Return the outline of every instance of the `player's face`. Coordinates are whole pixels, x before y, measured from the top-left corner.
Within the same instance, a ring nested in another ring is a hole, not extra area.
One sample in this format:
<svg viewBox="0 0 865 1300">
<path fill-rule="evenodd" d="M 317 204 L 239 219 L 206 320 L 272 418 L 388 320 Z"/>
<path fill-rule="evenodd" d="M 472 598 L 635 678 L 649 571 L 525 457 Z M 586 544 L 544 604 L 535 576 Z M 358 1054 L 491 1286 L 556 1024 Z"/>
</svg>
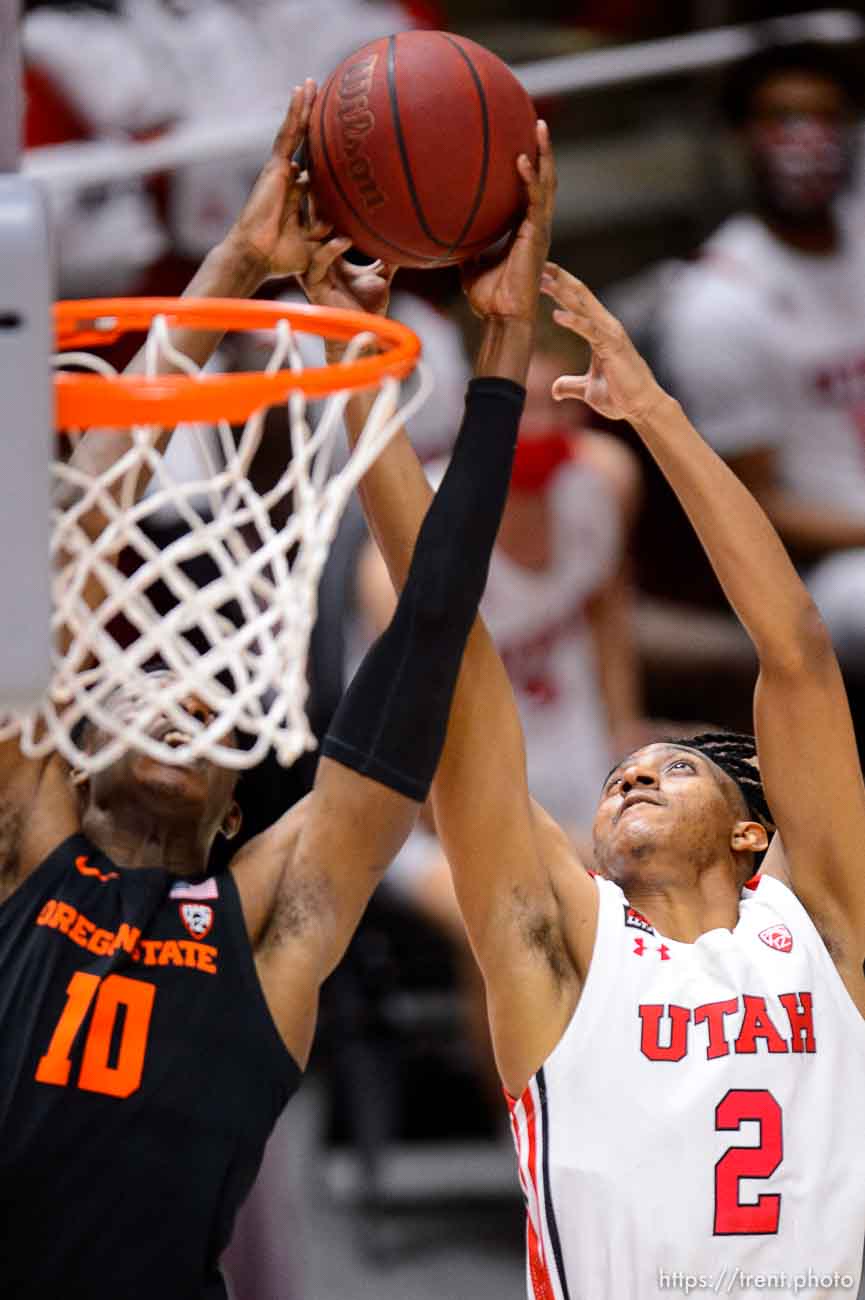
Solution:
<svg viewBox="0 0 865 1300">
<path fill-rule="evenodd" d="M 220 821 L 220 811 L 231 806 L 237 773 L 202 757 L 182 765 L 165 763 L 139 752 L 130 751 L 106 769 L 91 778 L 91 788 L 98 797 L 110 796 L 112 792 L 131 785 L 174 808 L 187 807 L 192 816 Z M 118 687 L 106 700 L 106 710 L 119 719 L 134 719 L 152 707 L 155 693 L 165 692 L 176 680 L 176 675 L 167 669 L 148 673 L 145 691 L 132 686 Z M 204 702 L 192 693 L 180 700 L 181 707 L 190 720 L 190 727 L 178 727 L 176 720 L 157 710 L 147 728 L 149 736 L 175 748 L 192 738 L 196 722 L 206 727 L 215 715 Z M 234 746 L 235 738 L 230 734 L 223 742 Z"/>
<path fill-rule="evenodd" d="M 728 780 L 710 760 L 684 746 L 658 743 L 634 752 L 612 771 L 604 785 L 593 829 L 595 855 L 600 870 L 616 881 L 632 877 L 660 853 L 668 863 L 682 862 L 698 868 L 709 864 L 729 848 L 731 834 L 737 818 Z"/>
</svg>

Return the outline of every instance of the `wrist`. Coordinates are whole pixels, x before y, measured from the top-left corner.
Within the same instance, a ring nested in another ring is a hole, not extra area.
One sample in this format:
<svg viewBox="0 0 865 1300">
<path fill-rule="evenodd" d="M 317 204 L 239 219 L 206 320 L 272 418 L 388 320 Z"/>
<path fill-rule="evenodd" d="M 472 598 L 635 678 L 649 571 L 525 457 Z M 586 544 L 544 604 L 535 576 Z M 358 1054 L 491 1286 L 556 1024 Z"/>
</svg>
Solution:
<svg viewBox="0 0 865 1300">
<path fill-rule="evenodd" d="M 215 246 L 206 257 L 204 267 L 220 285 L 219 292 L 229 296 L 244 297 L 254 294 L 270 275 L 268 259 L 245 240 L 230 232 L 221 243 Z"/>
<path fill-rule="evenodd" d="M 655 383 L 638 410 L 629 418 L 629 422 L 638 433 L 644 431 L 649 432 L 668 425 L 671 419 L 683 413 L 680 403 L 659 385 Z"/>
<path fill-rule="evenodd" d="M 534 343 L 535 329 L 535 320 L 515 317 L 487 316 L 485 320 L 474 372 L 476 377 L 500 377 L 510 379 L 519 384 L 524 385 Z"/>
</svg>

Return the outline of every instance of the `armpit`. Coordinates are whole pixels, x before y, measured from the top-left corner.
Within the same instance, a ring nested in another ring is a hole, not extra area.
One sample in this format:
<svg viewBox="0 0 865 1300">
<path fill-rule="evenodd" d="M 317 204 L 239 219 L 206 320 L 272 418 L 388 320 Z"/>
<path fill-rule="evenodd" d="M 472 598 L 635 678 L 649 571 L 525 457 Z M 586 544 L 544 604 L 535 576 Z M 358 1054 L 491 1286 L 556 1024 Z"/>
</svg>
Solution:
<svg viewBox="0 0 865 1300">
<path fill-rule="evenodd" d="M 564 984 L 572 973 L 572 966 L 556 916 L 548 910 L 538 906 L 537 901 L 528 898 L 523 890 L 518 887 L 512 891 L 512 904 L 520 935 L 527 947 L 543 956 L 558 985 Z"/>
<path fill-rule="evenodd" d="M 264 943 L 269 946 L 276 946 L 302 935 L 310 926 L 319 924 L 323 916 L 333 910 L 334 904 L 331 885 L 324 874 L 319 876 L 283 881 L 278 892 L 274 907 L 264 935 Z"/>
<path fill-rule="evenodd" d="M 23 814 L 21 809 L 8 803 L 0 803 L 0 899 L 4 899 L 20 884 L 20 846 L 23 823 Z"/>
</svg>

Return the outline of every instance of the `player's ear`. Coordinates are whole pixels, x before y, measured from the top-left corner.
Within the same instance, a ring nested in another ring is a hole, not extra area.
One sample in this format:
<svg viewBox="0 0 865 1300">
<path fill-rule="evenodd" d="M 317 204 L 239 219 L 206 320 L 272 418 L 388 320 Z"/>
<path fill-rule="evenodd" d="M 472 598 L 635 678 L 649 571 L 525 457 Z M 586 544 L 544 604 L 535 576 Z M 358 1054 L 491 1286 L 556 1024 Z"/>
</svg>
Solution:
<svg viewBox="0 0 865 1300">
<path fill-rule="evenodd" d="M 220 830 L 227 840 L 231 840 L 239 833 L 242 823 L 242 812 L 238 802 L 233 799 L 220 825 Z"/>
<path fill-rule="evenodd" d="M 767 849 L 769 841 L 768 833 L 763 825 L 756 821 L 737 821 L 734 826 L 731 833 L 731 847 L 734 852 L 745 852 L 758 853 L 763 852 Z"/>
</svg>

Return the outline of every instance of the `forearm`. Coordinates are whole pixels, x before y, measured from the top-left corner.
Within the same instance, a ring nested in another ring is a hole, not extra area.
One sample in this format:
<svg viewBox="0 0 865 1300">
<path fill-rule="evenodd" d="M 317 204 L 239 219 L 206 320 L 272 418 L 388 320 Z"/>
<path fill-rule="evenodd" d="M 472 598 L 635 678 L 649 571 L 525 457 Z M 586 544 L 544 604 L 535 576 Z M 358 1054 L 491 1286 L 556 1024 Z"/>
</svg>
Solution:
<svg viewBox="0 0 865 1300">
<path fill-rule="evenodd" d="M 535 321 L 494 317 L 485 322 L 481 343 L 475 365 L 476 377 L 489 376 L 504 377 L 524 387 L 534 342 Z"/>
<path fill-rule="evenodd" d="M 753 642 L 762 664 L 787 661 L 801 644 L 801 639 L 813 627 L 811 601 L 766 513 L 733 472 L 698 434 L 676 401 L 657 388 L 654 399 L 632 423 L 677 496 L 699 538 L 728 599 Z"/>
<path fill-rule="evenodd" d="M 445 477 L 423 521 L 397 608 L 391 623 L 366 656 L 339 709 L 322 751 L 332 758 L 420 802 L 426 797 L 442 749 L 450 706 L 462 656 L 486 582 L 489 561 L 507 494 L 524 392 L 510 380 L 481 377 L 470 384 L 464 420 Z"/>
<path fill-rule="evenodd" d="M 262 259 L 253 255 L 251 251 L 233 240 L 230 235 L 209 252 L 182 294 L 183 298 L 247 298 L 253 296 L 267 277 L 267 267 Z M 172 345 L 201 367 L 210 359 L 223 336 L 224 331 L 182 328 L 169 332 Z M 127 373 L 140 372 L 144 367 L 144 348 L 127 366 Z M 157 369 L 159 373 L 170 373 L 174 368 L 166 359 L 160 359 Z"/>
<path fill-rule="evenodd" d="M 420 526 L 434 494 L 405 429 L 400 428 L 358 484 L 358 492 L 370 532 L 386 565 L 394 590 L 401 591 L 405 583 Z M 348 403 L 345 414 L 346 431 L 350 445 L 354 446 L 363 430 L 375 396 L 362 391 Z"/>
</svg>

